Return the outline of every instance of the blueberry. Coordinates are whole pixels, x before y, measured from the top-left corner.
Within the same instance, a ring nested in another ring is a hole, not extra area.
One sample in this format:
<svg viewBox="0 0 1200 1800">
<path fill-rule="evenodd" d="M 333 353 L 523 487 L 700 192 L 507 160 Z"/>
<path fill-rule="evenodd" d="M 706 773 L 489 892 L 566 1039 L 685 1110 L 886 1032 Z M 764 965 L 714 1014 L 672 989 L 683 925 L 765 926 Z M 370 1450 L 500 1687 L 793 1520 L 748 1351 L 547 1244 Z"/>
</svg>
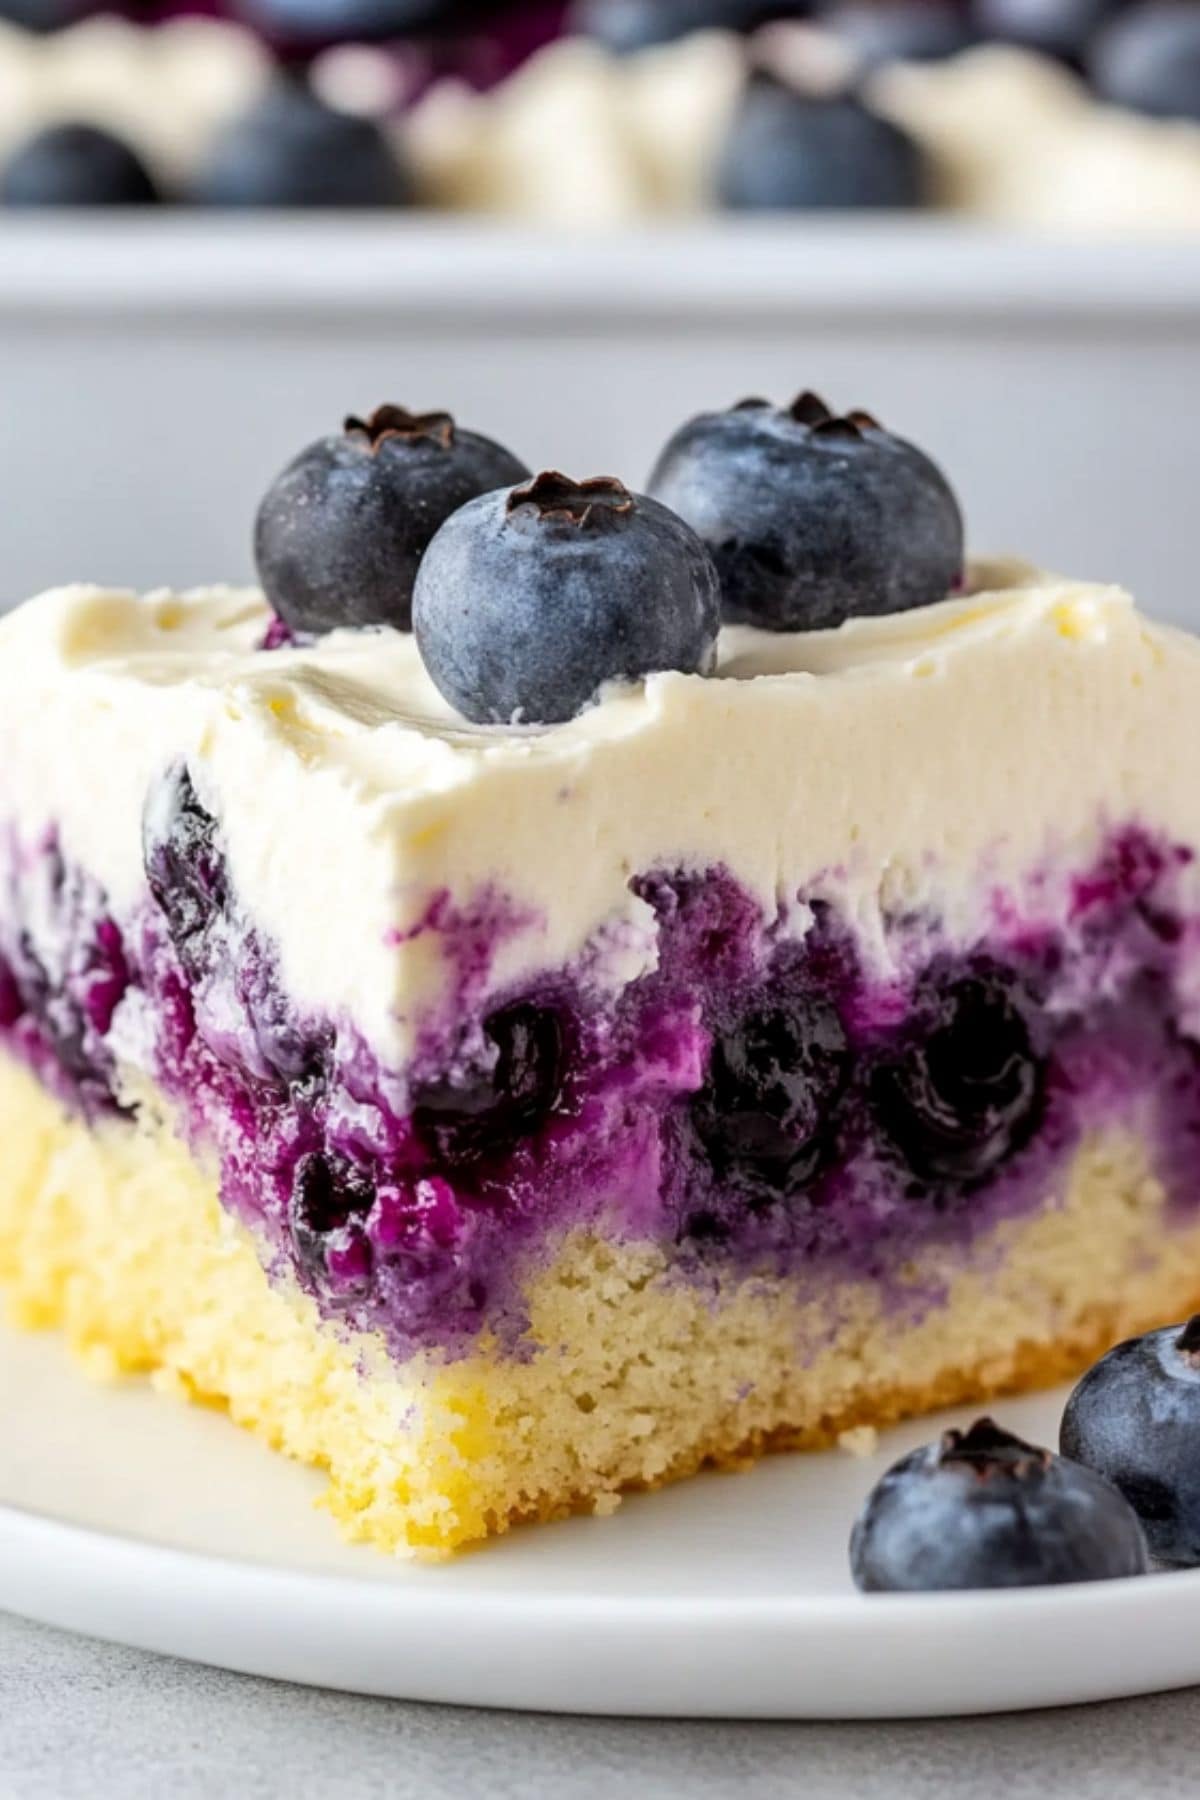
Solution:
<svg viewBox="0 0 1200 1800">
<path fill-rule="evenodd" d="M 365 420 L 349 417 L 341 434 L 318 440 L 300 453 L 276 479 L 260 506 L 255 527 L 255 554 L 262 587 L 276 612 L 294 632 L 319 633 L 340 626 L 390 625 L 410 629 L 413 589 L 418 567 L 432 536 L 452 513 L 478 495 L 520 480 L 529 471 L 505 449 L 484 436 L 460 429 L 447 413 L 411 414 L 400 406 L 380 406 Z"/>
<path fill-rule="evenodd" d="M 762 1199 L 793 1191 L 812 1178 L 825 1159 L 832 1136 L 832 1119 L 846 1082 L 849 1062 L 847 1041 L 836 1007 L 821 997 L 767 1006 L 748 1015 L 736 1027 L 719 1034 L 714 1043 L 707 1082 L 693 1103 L 691 1115 L 718 1177 Z"/>
<path fill-rule="evenodd" d="M 688 526 L 663 506 L 604 476 L 580 483 L 546 471 L 530 482 L 476 499 L 452 516 L 433 539 L 419 571 L 414 600 L 414 631 L 429 674 L 444 696 L 467 718 L 477 722 L 553 723 L 574 717 L 609 680 L 635 679 L 663 669 L 708 674 L 714 666 L 719 615 L 718 581 L 710 557 Z"/>
<path fill-rule="evenodd" d="M 344 1161 L 312 1151 L 298 1159 L 287 1207 L 287 1221 L 295 1255 L 303 1276 L 328 1299 L 350 1300 L 361 1294 L 369 1281 L 372 1252 L 363 1225 L 375 1197 L 371 1185 L 363 1174 Z"/>
<path fill-rule="evenodd" d="M 298 49 L 302 45 L 319 46 L 350 42 L 383 42 L 476 24 L 485 13 L 496 10 L 497 0 L 489 7 L 479 0 L 397 0 L 238 0 L 237 13 L 259 30 Z"/>
<path fill-rule="evenodd" d="M 490 1055 L 486 1066 L 455 1078 L 422 1083 L 414 1093 L 413 1122 L 417 1135 L 440 1164 L 451 1168 L 509 1154 L 519 1141 L 537 1131 L 560 1102 L 565 1063 L 564 1033 L 560 1016 L 554 1008 L 520 1001 L 491 1015 L 483 1024 Z"/>
<path fill-rule="evenodd" d="M 194 979 L 203 972 L 210 926 L 228 907 L 230 898 L 226 868 L 215 819 L 200 803 L 185 763 L 174 765 L 150 790 L 143 817 L 143 859 L 150 892 L 164 916 L 168 934 L 186 973 Z"/>
<path fill-rule="evenodd" d="M 201 203 L 218 207 L 339 208 L 384 208 L 407 203 L 411 199 L 410 181 L 382 130 L 373 121 L 343 113 L 324 104 L 304 81 L 282 75 L 252 107 L 224 128 L 194 194 Z"/>
<path fill-rule="evenodd" d="M 836 0 L 820 14 L 820 24 L 835 34 L 852 51 L 860 68 L 869 69 L 895 61 L 936 61 L 956 55 L 974 42 L 975 35 L 956 0 Z"/>
<path fill-rule="evenodd" d="M 708 29 L 747 31 L 769 19 L 804 16 L 810 10 L 807 1 L 767 0 L 575 0 L 568 13 L 568 28 L 589 35 L 620 55 L 677 40 L 693 32 Z"/>
<path fill-rule="evenodd" d="M 1116 1490 L 1090 1470 L 1021 1441 L 985 1417 L 965 1432 L 948 1430 L 937 1444 L 924 1445 L 896 1463 L 873 1488 L 851 1534 L 850 1561 L 854 1581 L 862 1591 L 917 1591 L 1017 1587 L 1114 1578 L 1147 1572 L 1147 1549 L 1134 1511 Z"/>
<path fill-rule="evenodd" d="M 760 71 L 747 84 L 720 151 L 715 172 L 716 195 L 721 207 L 739 211 L 810 209 L 917 208 L 926 198 L 927 174 L 921 149 L 899 126 L 876 115 L 853 95 L 815 95 L 802 93 Z"/>
<path fill-rule="evenodd" d="M 963 564 L 963 525 L 956 498 L 937 466 L 914 445 L 888 432 L 862 411 L 835 419 L 821 400 L 806 392 L 784 410 L 755 399 L 721 413 L 701 414 L 679 429 L 663 451 L 649 481 L 650 492 L 689 522 L 711 551 L 721 580 L 723 616 L 773 630 L 808 630 L 836 626 L 852 615 L 899 612 L 943 598 L 959 580 Z"/>
<path fill-rule="evenodd" d="M 1086 66 L 1095 89 L 1104 99 L 1151 115 L 1200 121 L 1200 5 L 1176 0 L 1150 0 L 1113 21 L 1094 41 Z"/>
<path fill-rule="evenodd" d="M 1123 0 L 973 0 L 973 22 L 983 36 L 1017 43 L 1077 67 L 1082 65 L 1091 39 L 1104 22 L 1118 10 Z"/>
<path fill-rule="evenodd" d="M 1140 1518 L 1152 1555 L 1164 1563 L 1188 1566 L 1200 1564 L 1200 1314 L 1183 1326 L 1170 1326 L 1127 1341 L 1110 1351 L 1082 1377 L 1069 1399 L 1062 1422 L 1060 1446 L 1063 1454 L 1089 1467 L 1120 1490 Z"/>
<path fill-rule="evenodd" d="M 0 0 L 0 18 L 27 31 L 39 33 L 55 32 L 73 23 L 90 9 L 88 0 Z"/>
<path fill-rule="evenodd" d="M 82 123 L 64 123 L 42 129 L 22 142 L 12 153 L 0 181 L 0 200 L 10 207 L 48 207 L 133 206 L 152 204 L 161 198 L 153 180 L 140 158 L 129 145 L 107 131 Z"/>
<path fill-rule="evenodd" d="M 1029 1004 L 1014 985 L 998 972 L 982 972 L 936 987 L 918 1004 L 918 1024 L 909 1044 L 875 1070 L 871 1085 L 872 1106 L 877 1121 L 921 1183 L 936 1186 L 947 1183 L 971 1184 L 985 1179 L 1029 1141 L 1040 1119 L 1044 1092 L 1044 1063 L 1035 1053 L 1023 1007 Z"/>
</svg>

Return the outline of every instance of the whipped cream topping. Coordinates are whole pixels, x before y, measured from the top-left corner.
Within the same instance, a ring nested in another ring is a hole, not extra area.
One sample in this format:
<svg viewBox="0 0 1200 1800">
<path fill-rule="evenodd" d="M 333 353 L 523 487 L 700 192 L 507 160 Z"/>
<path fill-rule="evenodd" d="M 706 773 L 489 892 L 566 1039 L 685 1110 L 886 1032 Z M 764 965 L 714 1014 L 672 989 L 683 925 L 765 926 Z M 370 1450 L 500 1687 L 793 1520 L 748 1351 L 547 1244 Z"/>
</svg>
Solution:
<svg viewBox="0 0 1200 1800">
<path fill-rule="evenodd" d="M 208 153 L 222 123 L 249 104 L 268 80 L 272 64 L 267 51 L 246 29 L 216 19 L 183 17 L 149 29 L 115 17 L 97 16 L 60 32 L 33 34 L 0 20 L 0 157 L 33 131 L 58 122 L 81 120 L 110 130 L 130 142 L 170 178 L 184 179 Z"/>
<path fill-rule="evenodd" d="M 986 45 L 939 64 L 893 66 L 874 76 L 869 92 L 873 104 L 920 140 L 931 158 L 942 204 L 1008 223 L 1058 229 L 1141 231 L 1200 227 L 1200 125 L 1152 119 L 1096 102 L 1082 82 L 1067 70 L 1034 53 L 1002 45 Z"/>
<path fill-rule="evenodd" d="M 392 631 L 334 632 L 310 648 L 258 651 L 269 614 L 256 592 L 220 588 L 179 596 L 67 587 L 35 599 L 0 623 L 0 810 L 27 838 L 55 826 L 67 852 L 104 884 L 119 918 L 145 899 L 140 826 L 148 792 L 167 765 L 186 757 L 201 798 L 219 817 L 237 893 L 256 923 L 278 943 L 285 982 L 297 1000 L 354 1023 L 385 1061 L 403 1059 L 424 1011 L 454 992 L 452 920 L 478 918 L 494 952 L 489 991 L 590 953 L 596 980 L 619 983 L 654 965 L 653 918 L 629 880 L 652 869 L 728 867 L 783 930 L 804 925 L 795 896 L 829 896 L 855 922 L 865 955 L 885 959 L 888 910 L 931 908 L 952 938 L 973 942 L 996 887 L 1023 876 L 1044 856 L 1086 861 L 1107 821 L 1138 819 L 1183 841 L 1200 841 L 1200 796 L 1189 745 L 1200 702 L 1200 644 L 1143 620 L 1121 590 L 1060 580 L 1007 562 L 975 568 L 972 593 L 906 615 L 853 621 L 832 632 L 772 636 L 746 627 L 724 632 L 716 678 L 663 674 L 609 694 L 573 722 L 552 728 L 471 727 L 453 715 L 425 675 L 412 638 Z"/>
<path fill-rule="evenodd" d="M 578 228 L 613 226 L 657 213 L 693 212 L 711 204 L 712 170 L 745 78 L 745 44 L 731 33 L 708 32 L 618 59 L 583 39 L 565 39 L 549 46 L 500 88 L 482 96 L 446 83 L 432 90 L 407 121 L 405 138 L 427 192 L 437 202 Z M 1200 228 L 1200 126 L 1144 118 L 1096 103 L 1080 81 L 1046 58 L 1010 46 L 987 45 L 935 64 L 894 65 L 869 78 L 870 102 L 908 131 L 932 159 L 939 204 L 1018 225 L 1120 231 Z M 836 73 L 841 46 L 809 25 L 782 25 L 762 35 L 771 63 L 803 85 L 825 87 Z"/>
</svg>

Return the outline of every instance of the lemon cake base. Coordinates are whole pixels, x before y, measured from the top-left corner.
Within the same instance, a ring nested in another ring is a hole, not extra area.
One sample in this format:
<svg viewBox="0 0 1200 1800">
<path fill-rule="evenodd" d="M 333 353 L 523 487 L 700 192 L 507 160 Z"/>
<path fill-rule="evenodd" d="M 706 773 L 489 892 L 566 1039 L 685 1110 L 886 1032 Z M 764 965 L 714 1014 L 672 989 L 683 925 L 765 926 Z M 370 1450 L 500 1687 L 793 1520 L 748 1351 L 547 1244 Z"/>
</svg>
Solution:
<svg viewBox="0 0 1200 1800">
<path fill-rule="evenodd" d="M 526 1518 L 611 1510 L 624 1490 L 657 1486 L 708 1463 L 734 1467 L 768 1448 L 825 1445 L 853 1426 L 881 1424 L 911 1412 L 1050 1381 L 1079 1367 L 1113 1340 L 1200 1302 L 1200 1223 L 1172 1229 L 1165 1196 L 1134 1133 L 1092 1138 L 1077 1152 L 1062 1186 L 1035 1216 L 1002 1224 L 969 1252 L 926 1249 L 892 1284 L 740 1281 L 709 1295 L 677 1280 L 654 1251 L 575 1237 L 529 1285 L 530 1354 L 520 1360 L 488 1350 L 443 1363 L 429 1353 L 397 1368 L 378 1341 L 322 1319 L 307 1295 L 269 1282 L 249 1235 L 219 1204 L 215 1181 L 144 1098 L 135 1124 L 117 1118 L 90 1125 L 69 1113 L 23 1067 L 0 1060 L 0 1276 L 18 1325 L 62 1328 L 90 1374 L 147 1374 L 162 1390 L 218 1406 L 291 1456 L 329 1472 L 326 1503 L 346 1534 L 396 1552 L 439 1556 Z"/>
</svg>

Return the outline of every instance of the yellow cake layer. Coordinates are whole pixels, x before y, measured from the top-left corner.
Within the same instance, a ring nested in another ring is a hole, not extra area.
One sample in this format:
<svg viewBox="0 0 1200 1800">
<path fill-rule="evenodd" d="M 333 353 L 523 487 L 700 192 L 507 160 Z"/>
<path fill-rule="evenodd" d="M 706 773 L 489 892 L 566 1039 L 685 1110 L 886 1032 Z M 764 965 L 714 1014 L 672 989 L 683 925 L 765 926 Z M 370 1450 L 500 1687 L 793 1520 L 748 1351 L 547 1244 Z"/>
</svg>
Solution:
<svg viewBox="0 0 1200 1800">
<path fill-rule="evenodd" d="M 136 1126 L 115 1120 L 93 1130 L 61 1108 L 25 1070 L 0 1057 L 0 1276 L 19 1324 L 62 1327 L 91 1374 L 148 1373 L 162 1389 L 227 1407 L 232 1417 L 296 1458 L 329 1471 L 326 1503 L 347 1535 L 398 1553 L 443 1554 L 525 1518 L 613 1508 L 623 1490 L 660 1484 L 710 1462 L 733 1465 L 766 1448 L 826 1444 L 846 1428 L 1046 1381 L 1074 1370 L 1119 1336 L 1188 1312 L 1200 1298 L 1200 1225 L 1168 1229 L 1165 1196 L 1138 1137 L 1127 1133 L 1091 1140 L 1038 1216 L 999 1227 L 972 1252 L 928 1250 L 903 1273 L 915 1296 L 909 1317 L 868 1284 L 732 1282 L 714 1297 L 671 1277 L 659 1252 L 576 1237 L 527 1286 L 535 1354 L 524 1363 L 503 1359 L 487 1346 L 449 1366 L 428 1355 L 397 1368 L 374 1339 L 338 1335 L 304 1295 L 268 1284 L 250 1236 L 220 1208 L 212 1174 L 200 1167 L 149 1103 Z M 930 1286 L 945 1285 L 945 1305 L 928 1306 Z"/>
</svg>

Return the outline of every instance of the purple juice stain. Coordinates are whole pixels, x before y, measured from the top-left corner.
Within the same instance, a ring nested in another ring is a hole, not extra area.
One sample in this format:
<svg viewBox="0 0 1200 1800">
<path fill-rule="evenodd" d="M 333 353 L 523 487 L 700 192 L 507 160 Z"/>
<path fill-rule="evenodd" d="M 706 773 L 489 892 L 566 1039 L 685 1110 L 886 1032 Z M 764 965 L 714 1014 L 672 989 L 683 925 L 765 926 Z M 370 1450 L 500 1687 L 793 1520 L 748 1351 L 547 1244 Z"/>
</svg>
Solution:
<svg viewBox="0 0 1200 1800">
<path fill-rule="evenodd" d="M 984 942 L 927 956 L 922 967 L 883 981 L 864 966 L 850 928 L 829 904 L 793 897 L 802 933 L 787 938 L 727 871 L 649 871 L 631 884 L 654 920 L 654 967 L 614 995 L 595 978 L 603 959 L 591 954 L 509 992 L 492 991 L 496 949 L 538 922 L 491 889 L 461 901 L 433 895 L 418 928 L 439 940 L 450 986 L 443 1004 L 418 1021 L 412 1066 L 385 1067 L 348 1021 L 311 1016 L 286 994 L 275 947 L 242 912 L 216 820 L 182 765 L 165 774 L 146 811 L 147 901 L 119 928 L 97 883 L 66 864 L 52 835 L 32 852 L 9 841 L 7 910 L 0 920 L 0 1035 L 47 1082 L 93 1117 L 118 1107 L 110 1032 L 129 998 L 154 1025 L 158 1080 L 194 1143 L 218 1154 L 223 1203 L 258 1234 L 271 1269 L 296 1278 L 331 1319 L 382 1334 L 398 1357 L 425 1346 L 461 1355 L 484 1327 L 515 1355 L 525 1354 L 522 1277 L 573 1226 L 668 1246 L 681 1278 L 709 1283 L 717 1271 L 883 1276 L 930 1241 L 966 1245 L 998 1221 L 1038 1207 L 1085 1129 L 1155 1105 L 1161 1173 L 1184 1206 L 1200 1172 L 1200 1052 L 1182 1028 L 1181 972 L 1198 924 L 1179 913 L 1172 882 L 1189 854 L 1133 829 L 1112 834 L 1094 865 L 1073 879 L 1067 919 L 1028 918 L 1009 894 Z M 924 945 L 938 941 L 929 919 L 890 923 Z"/>
</svg>

